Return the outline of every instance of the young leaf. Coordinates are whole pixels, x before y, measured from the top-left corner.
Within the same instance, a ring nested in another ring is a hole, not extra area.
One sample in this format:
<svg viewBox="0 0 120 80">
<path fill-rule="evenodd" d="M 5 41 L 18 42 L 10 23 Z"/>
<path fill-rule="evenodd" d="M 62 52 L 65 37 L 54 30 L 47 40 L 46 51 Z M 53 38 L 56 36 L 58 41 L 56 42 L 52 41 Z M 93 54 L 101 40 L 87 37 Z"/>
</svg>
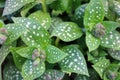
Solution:
<svg viewBox="0 0 120 80">
<path fill-rule="evenodd" d="M 28 45 L 32 47 L 37 47 L 41 48 L 42 46 L 42 48 L 49 44 L 50 44 L 50 39 L 48 31 L 46 30 L 37 22 L 36 21 L 29 18 L 26 18 L 21 17 L 17 18 L 13 18 L 14 22 L 26 28 L 27 30 L 27 32 L 26 30 L 22 36 L 22 40 L 27 44 L 25 45 Z"/>
<path fill-rule="evenodd" d="M 105 28 L 106 32 L 106 34 L 111 32 L 115 30 L 116 28 L 120 26 L 120 23 L 111 21 L 103 21 L 102 23 Z"/>
<path fill-rule="evenodd" d="M 14 65 L 10 63 L 8 64 L 6 64 L 3 71 L 3 76 L 4 80 L 23 80 L 23 79 L 20 72 L 15 66 L 16 65 Z"/>
<path fill-rule="evenodd" d="M 35 66 L 33 65 L 33 61 L 29 60 L 27 60 L 24 64 L 22 68 L 22 73 L 21 73 L 24 79 L 25 80 L 33 80 L 39 77 L 44 73 L 45 69 L 45 64 L 43 63 L 39 64 Z"/>
<path fill-rule="evenodd" d="M 34 48 L 32 47 L 26 47 L 19 49 L 15 52 L 18 54 L 23 57 L 30 59 L 32 59 L 32 55 Z"/>
<path fill-rule="evenodd" d="M 120 60 L 120 50 L 108 49 L 108 53 L 109 53 L 111 57 L 117 60 Z"/>
<path fill-rule="evenodd" d="M 10 14 L 18 10 L 25 5 L 29 3 L 35 1 L 33 0 L 6 0 L 5 7 L 3 12 L 3 16 L 6 15 Z"/>
<path fill-rule="evenodd" d="M 72 46 L 67 46 L 63 48 L 63 51 L 66 53 L 68 53 L 68 56 L 63 59 L 60 63 L 60 68 L 61 66 L 62 71 L 69 73 L 73 72 L 76 73 L 89 76 L 86 64 L 86 62 L 83 55 L 80 50 L 76 48 L 77 47 L 70 45 Z"/>
<path fill-rule="evenodd" d="M 45 13 L 41 11 L 38 11 L 33 13 L 28 17 L 35 20 L 39 22 L 42 26 L 43 27 L 47 30 L 50 28 L 51 22 L 51 18 L 49 14 L 50 13 Z"/>
<path fill-rule="evenodd" d="M 116 31 L 114 31 L 110 32 L 109 34 L 107 34 L 101 38 L 101 46 L 108 48 L 112 48 L 116 50 L 120 50 L 120 33 Z"/>
<path fill-rule="evenodd" d="M 23 65 L 26 59 L 22 57 L 18 54 L 15 52 L 20 48 L 11 48 L 11 52 L 13 57 L 14 62 L 17 68 L 20 70 L 22 69 L 22 65 Z"/>
<path fill-rule="evenodd" d="M 63 22 L 59 24 L 58 25 L 54 30 L 53 29 L 52 36 L 55 36 L 66 42 L 72 41 L 81 37 L 83 33 L 82 34 L 82 30 L 78 27 L 78 25 L 72 22 Z"/>
<path fill-rule="evenodd" d="M 97 71 L 101 78 L 103 78 L 103 76 L 104 72 L 109 65 L 110 64 L 109 60 L 105 59 L 101 60 L 94 65 L 93 64 L 93 68 Z"/>
<path fill-rule="evenodd" d="M 17 24 L 9 24 L 4 27 L 7 29 L 8 33 L 8 38 L 6 42 L 8 44 L 12 43 L 14 41 L 20 37 L 25 31 L 26 33 L 26 28 L 23 26 L 21 26 Z"/>
<path fill-rule="evenodd" d="M 51 70 L 53 69 L 49 70 L 48 70 L 39 78 L 36 80 L 62 80 L 63 76 L 64 78 L 65 73 L 62 72 L 57 70 Z"/>
<path fill-rule="evenodd" d="M 89 50 L 89 52 L 90 52 L 98 48 L 100 44 L 100 39 L 96 38 L 91 34 L 88 32 L 86 34 L 86 43 Z"/>
<path fill-rule="evenodd" d="M 105 14 L 104 8 L 102 3 L 101 0 L 99 0 L 95 1 L 97 0 L 91 0 L 87 7 L 86 7 L 84 19 L 84 24 L 86 29 L 91 31 L 93 29 L 94 25 L 98 23 L 103 21 Z"/>
<path fill-rule="evenodd" d="M 47 59 L 47 61 L 50 63 L 55 63 L 60 61 L 65 58 L 68 54 L 64 53 L 63 51 L 56 47 L 51 45 L 48 45 L 46 49 L 45 48 Z"/>
</svg>

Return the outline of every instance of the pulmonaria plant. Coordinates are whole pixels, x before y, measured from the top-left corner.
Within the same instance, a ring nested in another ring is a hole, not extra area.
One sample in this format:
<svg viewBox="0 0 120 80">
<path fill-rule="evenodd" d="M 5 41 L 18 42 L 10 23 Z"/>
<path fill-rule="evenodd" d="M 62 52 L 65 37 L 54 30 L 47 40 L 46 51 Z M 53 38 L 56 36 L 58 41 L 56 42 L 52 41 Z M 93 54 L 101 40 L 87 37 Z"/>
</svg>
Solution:
<svg viewBox="0 0 120 80">
<path fill-rule="evenodd" d="M 70 80 L 71 78 L 75 80 L 119 80 L 120 78 L 120 65 L 119 61 L 120 55 L 120 31 L 119 27 L 120 25 L 119 20 L 120 12 L 119 8 L 120 4 L 120 0 L 5 0 L 7 1 L 1 0 L 0 3 L 0 10 L 2 10 L 2 16 L 0 16 L 0 46 L 1 44 L 0 51 L 0 71 L 2 67 L 2 70 L 0 76 L 0 80 Z"/>
</svg>

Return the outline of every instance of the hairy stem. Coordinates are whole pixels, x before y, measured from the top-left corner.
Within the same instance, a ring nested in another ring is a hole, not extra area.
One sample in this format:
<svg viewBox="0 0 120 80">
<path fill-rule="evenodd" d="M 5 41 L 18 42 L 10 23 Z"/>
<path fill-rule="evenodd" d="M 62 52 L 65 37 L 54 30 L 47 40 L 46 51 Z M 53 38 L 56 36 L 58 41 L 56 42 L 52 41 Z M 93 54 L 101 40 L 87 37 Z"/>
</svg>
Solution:
<svg viewBox="0 0 120 80">
<path fill-rule="evenodd" d="M 42 0 L 41 5 L 42 3 L 42 6 L 43 12 L 47 12 L 47 10 L 45 0 Z"/>
<path fill-rule="evenodd" d="M 58 46 L 60 40 L 57 36 L 55 43 L 56 46 Z"/>
</svg>

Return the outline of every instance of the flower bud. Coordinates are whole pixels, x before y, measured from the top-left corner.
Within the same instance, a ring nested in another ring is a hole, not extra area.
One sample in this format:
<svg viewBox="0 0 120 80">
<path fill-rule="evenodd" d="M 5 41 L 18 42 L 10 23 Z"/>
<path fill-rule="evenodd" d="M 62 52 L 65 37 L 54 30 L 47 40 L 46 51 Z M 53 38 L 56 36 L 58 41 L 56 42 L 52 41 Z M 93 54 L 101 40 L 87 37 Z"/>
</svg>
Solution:
<svg viewBox="0 0 120 80">
<path fill-rule="evenodd" d="M 37 58 L 33 63 L 34 66 L 37 66 L 40 62 L 40 58 Z"/>
<path fill-rule="evenodd" d="M 5 34 L 7 35 L 8 33 L 6 29 L 7 28 L 0 28 L 0 33 Z"/>
<path fill-rule="evenodd" d="M 40 57 L 41 59 L 45 59 L 46 58 L 46 54 L 44 50 L 41 50 L 40 53 Z"/>
<path fill-rule="evenodd" d="M 40 55 L 39 51 L 36 49 L 33 51 L 33 54 L 37 57 L 41 56 Z"/>
<path fill-rule="evenodd" d="M 32 60 L 34 60 L 40 56 L 40 54 L 38 50 L 36 48 L 33 52 L 32 56 Z"/>
<path fill-rule="evenodd" d="M 6 41 L 7 37 L 4 35 L 0 34 L 0 44 L 2 44 Z"/>
<path fill-rule="evenodd" d="M 96 24 L 92 32 L 92 34 L 96 37 L 100 38 L 106 34 L 105 31 L 105 30 L 104 26 L 100 23 L 99 23 L 97 24 Z"/>
</svg>

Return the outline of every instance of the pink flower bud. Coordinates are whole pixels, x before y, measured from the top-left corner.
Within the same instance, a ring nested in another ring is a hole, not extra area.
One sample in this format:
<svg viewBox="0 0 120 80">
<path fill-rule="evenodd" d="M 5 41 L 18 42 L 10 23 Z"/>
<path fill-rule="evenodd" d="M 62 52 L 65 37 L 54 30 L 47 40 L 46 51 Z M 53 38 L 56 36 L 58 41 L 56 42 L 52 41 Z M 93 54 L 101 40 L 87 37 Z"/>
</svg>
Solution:
<svg viewBox="0 0 120 80">
<path fill-rule="evenodd" d="M 33 63 L 34 66 L 37 66 L 40 62 L 40 58 L 37 58 Z"/>
<path fill-rule="evenodd" d="M 2 44 L 6 41 L 7 37 L 4 35 L 0 34 L 0 44 Z"/>
<path fill-rule="evenodd" d="M 5 29 L 7 28 L 0 28 L 0 33 L 7 34 L 8 34 L 7 30 Z"/>
<path fill-rule="evenodd" d="M 41 56 L 40 55 L 39 51 L 36 49 L 33 51 L 33 54 L 37 57 Z"/>
</svg>

